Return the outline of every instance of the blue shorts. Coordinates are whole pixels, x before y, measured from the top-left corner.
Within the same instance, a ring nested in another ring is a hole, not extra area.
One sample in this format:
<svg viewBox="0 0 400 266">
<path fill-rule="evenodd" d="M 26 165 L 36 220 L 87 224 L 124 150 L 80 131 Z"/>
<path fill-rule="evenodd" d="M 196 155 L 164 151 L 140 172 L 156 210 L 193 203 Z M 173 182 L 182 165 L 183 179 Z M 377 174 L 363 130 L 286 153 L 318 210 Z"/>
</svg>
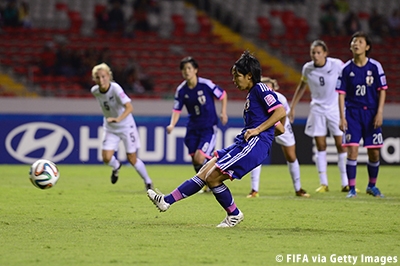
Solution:
<svg viewBox="0 0 400 266">
<path fill-rule="evenodd" d="M 234 144 L 224 149 L 218 150 L 214 153 L 218 159 L 215 165 L 220 169 L 222 173 L 227 174 L 233 179 L 240 179 L 249 172 L 259 165 L 269 156 L 271 147 L 272 141 L 270 143 L 263 141 L 257 136 L 251 138 L 248 142 L 244 141 Z"/>
<path fill-rule="evenodd" d="M 193 156 L 196 150 L 200 150 L 208 159 L 212 158 L 216 143 L 217 127 L 215 124 L 215 126 L 207 128 L 202 129 L 188 130 L 185 137 L 184 142 L 189 151 L 189 155 Z"/>
<path fill-rule="evenodd" d="M 365 109 L 346 109 L 346 118 L 348 127 L 345 133 L 344 143 L 343 146 L 359 146 L 360 139 L 363 138 L 363 146 L 367 148 L 378 148 L 383 146 L 383 140 L 382 131 L 381 127 L 375 129 L 373 122 L 376 115 L 376 110 Z"/>
</svg>

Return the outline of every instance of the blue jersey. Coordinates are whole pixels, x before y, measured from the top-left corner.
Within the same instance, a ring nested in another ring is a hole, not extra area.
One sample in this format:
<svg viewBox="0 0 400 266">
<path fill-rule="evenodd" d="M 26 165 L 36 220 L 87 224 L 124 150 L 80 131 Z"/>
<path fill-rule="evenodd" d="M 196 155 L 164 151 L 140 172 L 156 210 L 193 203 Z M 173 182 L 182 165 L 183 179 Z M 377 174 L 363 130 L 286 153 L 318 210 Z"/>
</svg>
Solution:
<svg viewBox="0 0 400 266">
<path fill-rule="evenodd" d="M 188 130 L 195 129 L 202 129 L 206 127 L 212 127 L 218 123 L 218 117 L 216 113 L 215 102 L 214 103 L 215 98 L 221 100 L 225 95 L 225 91 L 208 79 L 198 77 L 197 85 L 193 88 L 189 88 L 186 81 L 182 82 L 178 87 L 175 94 L 174 105 L 173 110 L 180 113 L 184 105 L 185 106 L 189 115 L 189 120 L 187 126 Z"/>
<path fill-rule="evenodd" d="M 354 64 L 353 60 L 349 60 L 344 66 L 338 80 L 336 90 L 340 93 L 346 94 L 345 101 L 346 108 L 357 108 L 377 110 L 379 102 L 379 90 L 383 90 L 387 89 L 386 76 L 380 63 L 374 59 L 368 58 L 367 62 L 364 66 L 360 67 Z"/>
<path fill-rule="evenodd" d="M 248 129 L 255 128 L 270 118 L 271 112 L 283 104 L 278 100 L 278 97 L 273 90 L 263 83 L 257 83 L 248 93 L 244 107 L 243 116 L 245 125 L 242 134 Z M 263 140 L 274 140 L 274 127 L 272 127 L 260 133 L 259 137 Z"/>
<path fill-rule="evenodd" d="M 243 136 L 247 129 L 255 128 L 270 118 L 273 111 L 282 105 L 277 96 L 269 87 L 262 83 L 257 83 L 248 93 L 244 107 L 243 117 L 244 117 L 245 126 L 241 133 L 235 138 L 235 143 L 228 147 L 217 151 L 215 153 L 218 158 L 216 165 L 222 172 L 229 175 L 233 179 L 240 179 L 246 174 L 259 165 L 269 156 L 272 143 L 274 139 L 274 131 L 275 127 L 273 126 L 262 132 L 258 135 L 251 138 L 247 141 L 245 141 Z"/>
</svg>

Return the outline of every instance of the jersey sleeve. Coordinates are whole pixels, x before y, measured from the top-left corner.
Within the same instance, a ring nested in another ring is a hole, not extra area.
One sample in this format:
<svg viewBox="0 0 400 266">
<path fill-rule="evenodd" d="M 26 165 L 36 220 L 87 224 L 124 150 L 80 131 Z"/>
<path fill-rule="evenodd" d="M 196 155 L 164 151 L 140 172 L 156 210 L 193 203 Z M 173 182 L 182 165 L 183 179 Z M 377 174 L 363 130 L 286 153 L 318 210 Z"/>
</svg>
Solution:
<svg viewBox="0 0 400 266">
<path fill-rule="evenodd" d="M 129 97 L 122 88 L 122 87 L 117 84 L 114 85 L 116 85 L 115 88 L 117 89 L 115 89 L 117 100 L 118 98 L 120 102 L 124 105 L 129 102 L 131 102 L 131 99 Z"/>
<path fill-rule="evenodd" d="M 377 79 L 378 83 L 377 90 L 386 90 L 388 88 L 386 78 L 386 76 L 383 69 L 382 65 L 378 62 L 376 60 L 377 74 Z"/>
<path fill-rule="evenodd" d="M 346 94 L 346 85 L 347 87 L 346 81 L 344 77 L 345 77 L 346 68 L 343 68 L 338 78 L 336 86 L 336 91 L 340 94 Z"/>
<path fill-rule="evenodd" d="M 302 70 L 301 81 L 305 83 L 308 83 L 307 72 L 307 64 L 304 64 L 302 68 Z"/>
<path fill-rule="evenodd" d="M 181 91 L 181 87 L 178 87 L 176 90 L 174 97 L 173 111 L 176 112 L 181 112 L 184 104 L 183 101 L 183 97 L 180 95 L 183 95 L 179 92 Z"/>
<path fill-rule="evenodd" d="M 201 82 L 207 86 L 211 91 L 213 95 L 216 99 L 221 100 L 225 97 L 226 93 L 222 88 L 217 85 L 212 81 L 211 80 L 199 77 L 199 82 Z"/>
<path fill-rule="evenodd" d="M 267 111 L 269 113 L 273 111 L 277 108 L 281 106 L 282 106 L 282 104 L 279 100 L 277 94 L 274 92 L 264 84 L 260 83 L 258 83 L 258 86 L 257 91 L 259 96 L 263 101 Z"/>
<path fill-rule="evenodd" d="M 215 85 L 215 87 L 213 89 L 213 94 L 218 100 L 222 100 L 225 97 L 226 93 L 224 90 L 217 85 Z"/>
</svg>

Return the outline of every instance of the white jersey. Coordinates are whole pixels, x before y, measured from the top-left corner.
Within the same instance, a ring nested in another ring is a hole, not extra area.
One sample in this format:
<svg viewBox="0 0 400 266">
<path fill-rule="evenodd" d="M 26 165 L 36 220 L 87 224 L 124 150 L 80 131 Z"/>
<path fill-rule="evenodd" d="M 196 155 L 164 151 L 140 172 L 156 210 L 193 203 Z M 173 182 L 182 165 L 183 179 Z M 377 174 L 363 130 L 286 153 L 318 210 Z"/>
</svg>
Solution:
<svg viewBox="0 0 400 266">
<path fill-rule="evenodd" d="M 312 110 L 319 112 L 324 112 L 330 110 L 338 109 L 338 94 L 335 89 L 337 84 L 338 78 L 341 73 L 343 62 L 339 59 L 328 57 L 327 56 L 325 65 L 321 67 L 316 67 L 313 61 L 308 62 L 303 66 L 302 71 L 302 81 L 308 84 L 311 94 L 311 106 Z"/>
<path fill-rule="evenodd" d="M 96 85 L 91 88 L 91 92 L 95 97 L 99 103 L 101 107 L 104 117 L 103 121 L 103 125 L 104 129 L 116 132 L 120 132 L 128 128 L 134 126 L 136 129 L 136 125 L 132 115 L 129 115 L 124 119 L 118 123 L 108 123 L 107 120 L 108 117 L 113 117 L 115 118 L 119 116 L 123 113 L 125 109 L 124 104 L 132 101 L 125 93 L 121 86 L 115 82 L 111 82 L 110 87 L 105 93 L 101 92 L 98 85 Z"/>
</svg>

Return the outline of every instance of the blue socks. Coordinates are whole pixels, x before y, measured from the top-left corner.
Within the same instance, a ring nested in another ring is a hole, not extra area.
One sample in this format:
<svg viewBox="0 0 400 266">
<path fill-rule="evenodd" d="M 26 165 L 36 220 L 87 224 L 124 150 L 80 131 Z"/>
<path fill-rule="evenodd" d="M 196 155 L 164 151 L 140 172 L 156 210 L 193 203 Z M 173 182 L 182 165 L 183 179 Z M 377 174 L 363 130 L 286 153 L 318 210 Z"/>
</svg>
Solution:
<svg viewBox="0 0 400 266">
<path fill-rule="evenodd" d="M 355 190 L 356 180 L 356 176 L 357 160 L 355 160 L 347 159 L 346 168 L 348 180 L 350 190 Z"/>
<path fill-rule="evenodd" d="M 225 184 L 221 184 L 221 185 L 215 187 L 211 189 L 216 199 L 223 208 L 227 211 L 228 215 L 237 215 L 240 213 L 239 212 L 238 208 L 237 208 L 231 193 L 229 189 Z"/>
<path fill-rule="evenodd" d="M 169 194 L 164 196 L 164 199 L 166 203 L 172 204 L 182 199 L 190 196 L 198 192 L 205 184 L 205 182 L 197 176 L 194 176 L 194 177 L 184 182 L 173 191 Z"/>
<path fill-rule="evenodd" d="M 367 166 L 368 173 L 369 177 L 369 180 L 368 187 L 374 187 L 376 183 L 378 175 L 379 169 L 380 161 L 374 162 L 368 161 Z"/>
</svg>

